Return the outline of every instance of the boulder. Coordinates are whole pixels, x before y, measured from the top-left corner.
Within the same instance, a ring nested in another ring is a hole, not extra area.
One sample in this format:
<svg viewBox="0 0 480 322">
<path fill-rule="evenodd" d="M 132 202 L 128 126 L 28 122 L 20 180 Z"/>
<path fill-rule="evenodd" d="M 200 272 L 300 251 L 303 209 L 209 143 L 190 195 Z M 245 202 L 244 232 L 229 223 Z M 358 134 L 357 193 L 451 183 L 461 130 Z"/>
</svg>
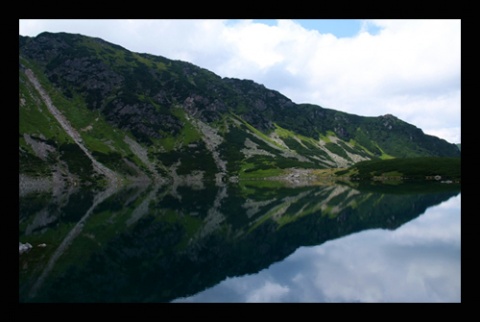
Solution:
<svg viewBox="0 0 480 322">
<path fill-rule="evenodd" d="M 21 244 L 23 243 L 19 242 L 19 254 L 21 254 L 28 251 L 32 248 L 32 245 L 29 243 Z"/>
</svg>

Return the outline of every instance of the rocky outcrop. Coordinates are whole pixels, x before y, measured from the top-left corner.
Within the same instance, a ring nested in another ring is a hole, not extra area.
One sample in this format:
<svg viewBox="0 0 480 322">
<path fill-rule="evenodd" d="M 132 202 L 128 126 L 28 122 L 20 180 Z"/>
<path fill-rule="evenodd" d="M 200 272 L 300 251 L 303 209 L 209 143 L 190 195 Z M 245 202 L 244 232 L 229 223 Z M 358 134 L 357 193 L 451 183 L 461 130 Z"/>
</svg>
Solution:
<svg viewBox="0 0 480 322">
<path fill-rule="evenodd" d="M 26 243 L 24 244 L 20 242 L 19 243 L 19 253 L 20 255 L 28 251 L 32 248 L 32 245 L 30 243 Z"/>
</svg>

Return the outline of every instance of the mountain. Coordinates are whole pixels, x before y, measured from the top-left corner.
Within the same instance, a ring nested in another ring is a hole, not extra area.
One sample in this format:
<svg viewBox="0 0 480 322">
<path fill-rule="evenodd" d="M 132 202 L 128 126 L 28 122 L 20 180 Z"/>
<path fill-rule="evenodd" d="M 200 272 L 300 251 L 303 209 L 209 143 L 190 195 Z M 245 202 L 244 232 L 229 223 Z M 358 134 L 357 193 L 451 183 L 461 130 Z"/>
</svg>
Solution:
<svg viewBox="0 0 480 322">
<path fill-rule="evenodd" d="M 223 78 L 207 70 L 189 63 L 146 54 L 135 53 L 100 39 L 65 33 L 43 33 L 33 38 L 19 36 L 19 154 L 21 182 L 25 178 L 47 179 L 50 183 L 95 184 L 102 182 L 116 182 L 124 180 L 189 181 L 239 179 L 244 177 L 277 175 L 287 168 L 328 168 L 347 167 L 362 160 L 411 157 L 460 157 L 460 152 L 456 145 L 436 137 L 424 134 L 422 130 L 391 115 L 364 117 L 309 104 L 296 104 L 282 94 L 249 80 Z"/>
</svg>

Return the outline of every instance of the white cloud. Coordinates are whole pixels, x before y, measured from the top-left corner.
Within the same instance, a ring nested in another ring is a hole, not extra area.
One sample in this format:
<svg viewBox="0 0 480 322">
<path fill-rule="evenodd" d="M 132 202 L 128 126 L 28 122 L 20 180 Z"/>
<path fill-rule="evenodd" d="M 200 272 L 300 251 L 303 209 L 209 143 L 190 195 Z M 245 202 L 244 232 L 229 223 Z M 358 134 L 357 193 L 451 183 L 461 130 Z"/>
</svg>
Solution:
<svg viewBox="0 0 480 322">
<path fill-rule="evenodd" d="M 402 245 L 427 245 L 441 242 L 456 247 L 460 247 L 460 242 L 459 238 L 461 231 L 461 224 L 459 218 L 459 208 L 461 196 L 457 195 L 444 202 L 439 205 L 435 206 L 435 211 L 431 211 L 427 210 L 425 215 L 421 216 L 413 222 L 407 223 L 399 229 L 393 232 L 390 236 L 391 240 L 397 244 Z"/>
<path fill-rule="evenodd" d="M 289 289 L 287 287 L 276 284 L 269 281 L 266 281 L 261 287 L 255 290 L 247 296 L 246 302 L 260 303 L 261 302 L 280 302 L 283 297 L 289 293 Z"/>
<path fill-rule="evenodd" d="M 333 35 L 305 29 L 297 23 L 289 20 L 279 20 L 276 25 L 269 26 L 249 20 L 230 22 L 222 20 L 193 20 L 59 21 L 42 20 L 38 21 L 21 21 L 20 28 L 21 34 L 35 34 L 35 30 L 44 30 L 77 32 L 100 37 L 134 51 L 145 52 L 188 61 L 213 71 L 221 76 L 252 79 L 284 94 L 297 103 L 306 102 L 360 115 L 375 116 L 390 113 L 421 128 L 427 133 L 438 135 L 455 144 L 460 138 L 460 20 L 377 20 L 365 21 L 356 36 L 348 38 L 337 38 Z M 371 26 L 380 27 L 380 31 L 374 35 L 368 32 Z"/>
</svg>

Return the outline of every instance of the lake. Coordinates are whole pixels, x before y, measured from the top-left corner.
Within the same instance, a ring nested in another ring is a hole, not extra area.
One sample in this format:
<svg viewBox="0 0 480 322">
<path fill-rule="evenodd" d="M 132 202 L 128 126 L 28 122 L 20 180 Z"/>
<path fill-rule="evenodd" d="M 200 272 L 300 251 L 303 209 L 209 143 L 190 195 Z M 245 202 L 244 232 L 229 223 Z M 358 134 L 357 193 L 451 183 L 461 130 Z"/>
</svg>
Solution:
<svg viewBox="0 0 480 322">
<path fill-rule="evenodd" d="M 461 302 L 461 224 L 460 209 L 461 191 L 459 185 L 439 183 L 370 184 L 325 182 L 304 186 L 285 185 L 275 182 L 260 180 L 220 185 L 205 182 L 190 186 L 173 186 L 133 185 L 101 191 L 76 188 L 66 191 L 41 191 L 20 194 L 19 232 L 20 242 L 33 245 L 31 249 L 19 255 L 19 301 L 49 303 L 80 302 L 118 303 L 169 302 L 273 302 L 277 303 L 300 302 Z"/>
</svg>

